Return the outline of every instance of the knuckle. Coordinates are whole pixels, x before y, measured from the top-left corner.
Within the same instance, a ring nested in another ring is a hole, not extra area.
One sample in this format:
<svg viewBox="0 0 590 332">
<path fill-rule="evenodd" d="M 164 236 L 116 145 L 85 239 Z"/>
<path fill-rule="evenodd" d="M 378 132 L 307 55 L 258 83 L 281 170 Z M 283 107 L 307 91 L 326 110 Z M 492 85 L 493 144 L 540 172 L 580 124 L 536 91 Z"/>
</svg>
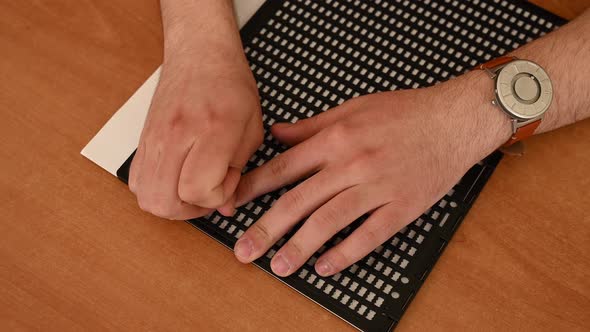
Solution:
<svg viewBox="0 0 590 332">
<path fill-rule="evenodd" d="M 364 243 L 376 244 L 379 240 L 380 239 L 379 232 L 377 229 L 371 228 L 367 228 L 360 232 L 361 240 Z"/>
<path fill-rule="evenodd" d="M 156 216 L 167 219 L 174 219 L 175 213 L 176 211 L 171 206 L 164 204 L 157 204 L 153 206 L 152 207 L 149 212 Z"/>
<path fill-rule="evenodd" d="M 328 130 L 327 135 L 327 139 L 331 142 L 338 144 L 341 143 L 350 137 L 350 130 L 349 125 L 342 121 L 340 121 L 331 126 Z"/>
<path fill-rule="evenodd" d="M 140 185 L 137 172 L 132 172 L 134 173 L 130 173 L 129 176 L 128 186 L 131 192 L 137 196 L 141 191 L 141 185 Z"/>
<path fill-rule="evenodd" d="M 293 259 L 298 262 L 300 261 L 304 261 L 306 258 L 303 245 L 300 243 L 295 239 L 290 239 L 292 240 L 288 241 L 283 250 L 288 250 L 289 254 L 289 256 Z"/>
<path fill-rule="evenodd" d="M 223 112 L 207 104 L 202 105 L 192 106 L 186 105 L 180 105 L 176 107 L 166 121 L 164 121 L 159 132 L 162 135 L 161 140 L 166 140 L 174 142 L 190 133 L 193 133 L 195 127 L 200 128 L 200 132 L 205 132 L 220 129 L 224 122 L 224 117 Z M 194 110 L 200 110 L 197 112 Z"/>
<path fill-rule="evenodd" d="M 404 193 L 405 194 L 401 194 L 398 192 L 392 192 L 390 202 L 387 204 L 395 208 L 402 210 L 406 210 L 411 207 L 412 207 L 416 200 L 414 199 L 410 199 L 408 195 Z M 408 190 L 410 189 L 409 187 Z"/>
<path fill-rule="evenodd" d="M 178 190 L 178 195 L 181 201 L 188 202 L 195 198 L 194 191 L 194 190 L 190 184 L 190 183 L 191 182 L 184 178 L 180 178 L 182 179 L 179 181 Z"/>
<path fill-rule="evenodd" d="M 166 202 L 161 200 L 157 200 L 149 197 L 142 196 L 138 198 L 138 204 L 141 210 L 159 217 L 167 219 L 174 219 L 175 215 L 177 214 L 178 210 L 177 204 L 174 202 Z"/>
<path fill-rule="evenodd" d="M 327 230 L 331 230 L 336 229 L 339 223 L 340 219 L 340 211 L 333 207 L 328 206 L 324 206 L 321 210 L 311 216 L 309 222 L 314 223 L 317 227 L 321 229 L 321 231 Z"/>
<path fill-rule="evenodd" d="M 198 186 L 194 185 L 191 180 L 184 177 L 180 182 L 178 186 L 178 195 L 180 200 L 188 203 L 192 203 L 196 202 L 201 199 L 204 195 L 198 188 Z"/>
<path fill-rule="evenodd" d="M 367 227 L 359 229 L 360 242 L 363 243 L 368 244 L 373 246 L 373 248 L 381 244 L 394 234 L 397 230 L 394 231 L 391 226 L 391 223 L 386 220 L 380 220 Z"/>
<path fill-rule="evenodd" d="M 168 120 L 166 124 L 169 128 L 170 129 L 182 129 L 184 128 L 187 121 L 187 116 L 189 112 L 186 106 L 179 106 L 175 112 L 173 112 L 171 116 Z"/>
<path fill-rule="evenodd" d="M 211 127 L 220 129 L 229 121 L 236 121 L 246 123 L 251 115 L 253 113 L 242 111 L 248 103 L 232 95 L 214 101 L 208 101 L 201 104 L 199 108 L 202 112 L 199 113 L 199 120 Z"/>
<path fill-rule="evenodd" d="M 353 259 L 352 259 L 344 254 L 340 248 L 336 247 L 327 254 L 326 260 L 328 260 L 333 267 L 335 271 L 340 271 L 344 269 L 353 263 L 354 263 Z"/>
<path fill-rule="evenodd" d="M 364 145 L 362 145 L 358 147 L 359 151 L 357 155 L 357 159 L 364 162 L 371 162 L 376 159 L 380 155 L 379 150 L 373 147 Z"/>
<path fill-rule="evenodd" d="M 304 208 L 306 199 L 305 195 L 301 191 L 296 188 L 289 191 L 282 196 L 277 204 L 280 204 L 280 206 L 288 211 L 299 211 Z"/>
<path fill-rule="evenodd" d="M 137 195 L 138 191 L 136 182 L 130 179 L 129 183 L 128 184 L 129 190 L 135 195 Z"/>
<path fill-rule="evenodd" d="M 271 174 L 271 176 L 276 177 L 281 177 L 288 170 L 289 166 L 289 162 L 285 156 L 286 155 L 279 155 L 279 156 L 273 159 L 269 162 L 269 170 Z"/>
<path fill-rule="evenodd" d="M 272 240 L 272 238 L 270 233 L 266 226 L 266 225 L 263 224 L 259 222 L 258 223 L 254 223 L 250 228 L 249 230 L 254 232 L 257 239 L 261 240 L 264 243 L 269 245 Z"/>
<path fill-rule="evenodd" d="M 369 170 L 374 169 L 375 165 L 375 161 L 378 155 L 378 151 L 372 148 L 368 147 L 359 147 L 356 152 L 354 156 L 354 160 L 350 164 L 351 170 L 356 171 L 366 172 Z"/>
<path fill-rule="evenodd" d="M 238 97 L 234 94 L 230 94 L 223 98 L 209 103 L 207 109 L 215 111 L 221 113 L 227 113 L 235 111 L 238 108 L 242 108 L 247 102 Z"/>
<path fill-rule="evenodd" d="M 130 172 L 129 177 L 128 186 L 130 191 L 135 194 L 137 195 L 138 189 L 137 181 L 137 177 L 136 172 L 132 171 L 134 172 Z"/>
<path fill-rule="evenodd" d="M 348 180 L 354 183 L 363 183 L 368 181 L 372 181 L 380 175 L 374 171 L 376 166 L 374 160 L 357 157 L 353 157 L 355 158 L 344 163 L 341 167 L 341 171 L 347 175 Z"/>
<path fill-rule="evenodd" d="M 249 174 L 245 174 L 247 175 L 241 177 L 238 187 L 237 192 L 238 190 L 238 196 L 243 196 L 241 195 L 248 196 L 255 192 L 254 191 L 255 187 L 254 188 L 254 183 L 251 176 Z"/>
<path fill-rule="evenodd" d="M 205 196 L 205 198 L 198 201 L 196 205 L 200 205 L 200 206 L 208 208 L 218 208 L 222 206 L 226 201 L 226 199 L 222 192 L 218 191 L 216 191 L 211 195 Z"/>
<path fill-rule="evenodd" d="M 194 171 L 183 170 L 180 175 L 178 182 L 177 190 L 176 194 L 179 201 L 208 208 L 216 208 L 222 205 L 225 199 L 225 192 L 223 188 L 224 178 L 219 178 L 220 174 L 213 174 L 209 173 L 207 177 L 203 177 L 202 174 L 198 174 Z"/>
<path fill-rule="evenodd" d="M 139 168 L 138 161 L 134 160 L 131 165 L 130 169 L 129 170 L 129 175 L 128 184 L 130 191 L 134 193 L 135 194 L 137 194 L 139 185 L 138 184 L 139 172 Z"/>
<path fill-rule="evenodd" d="M 178 196 L 180 200 L 187 203 L 209 208 L 215 208 L 221 206 L 224 202 L 225 197 L 223 191 L 218 188 L 209 189 L 205 189 L 201 187 L 194 184 L 190 185 L 184 182 L 178 185 Z"/>
<path fill-rule="evenodd" d="M 224 113 L 212 109 L 208 109 L 201 113 L 199 121 L 201 122 L 205 129 L 212 130 L 216 129 L 217 128 L 224 123 L 223 122 L 222 115 L 219 113 Z"/>
<path fill-rule="evenodd" d="M 139 207 L 142 211 L 149 212 L 149 205 L 144 197 L 142 197 L 139 193 L 138 195 L 137 202 Z"/>
<path fill-rule="evenodd" d="M 173 146 L 189 133 L 191 125 L 193 122 L 191 118 L 190 112 L 186 106 L 180 106 L 175 110 L 174 110 L 168 118 L 159 125 L 155 125 L 149 133 L 150 137 L 148 139 L 161 142 L 168 146 Z"/>
</svg>

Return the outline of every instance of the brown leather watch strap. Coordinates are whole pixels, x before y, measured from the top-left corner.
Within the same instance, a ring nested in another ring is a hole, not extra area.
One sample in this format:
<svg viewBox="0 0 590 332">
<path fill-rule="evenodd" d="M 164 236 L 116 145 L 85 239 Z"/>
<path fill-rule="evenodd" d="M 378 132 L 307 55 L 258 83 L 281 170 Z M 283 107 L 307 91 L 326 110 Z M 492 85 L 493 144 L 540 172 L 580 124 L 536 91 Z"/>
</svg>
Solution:
<svg viewBox="0 0 590 332">
<path fill-rule="evenodd" d="M 505 57 L 500 57 L 489 61 L 485 63 L 478 66 L 478 69 L 483 70 L 489 70 L 512 61 L 516 59 L 515 57 L 511 56 L 503 56 Z"/>
<path fill-rule="evenodd" d="M 534 133 L 541 123 L 541 119 L 538 120 L 533 122 L 532 122 L 521 127 L 517 129 L 515 133 L 512 136 L 502 147 L 508 147 L 517 142 L 527 138 L 534 135 Z"/>
</svg>

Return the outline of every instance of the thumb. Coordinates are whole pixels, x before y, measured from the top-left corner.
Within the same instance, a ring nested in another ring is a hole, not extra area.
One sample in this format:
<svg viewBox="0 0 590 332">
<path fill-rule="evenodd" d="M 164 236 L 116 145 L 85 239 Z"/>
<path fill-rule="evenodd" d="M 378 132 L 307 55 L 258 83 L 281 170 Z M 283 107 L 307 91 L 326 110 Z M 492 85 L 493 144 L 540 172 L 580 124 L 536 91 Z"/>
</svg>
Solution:
<svg viewBox="0 0 590 332">
<path fill-rule="evenodd" d="M 218 212 L 223 215 L 227 217 L 231 217 L 235 214 L 236 196 L 235 192 L 232 196 L 224 205 L 217 209 Z"/>
<path fill-rule="evenodd" d="M 298 144 L 310 138 L 319 132 L 345 117 L 350 113 L 350 107 L 345 107 L 346 103 L 339 106 L 307 119 L 300 120 L 293 124 L 291 123 L 278 123 L 272 126 L 271 131 L 274 137 L 286 145 L 293 146 Z"/>
</svg>

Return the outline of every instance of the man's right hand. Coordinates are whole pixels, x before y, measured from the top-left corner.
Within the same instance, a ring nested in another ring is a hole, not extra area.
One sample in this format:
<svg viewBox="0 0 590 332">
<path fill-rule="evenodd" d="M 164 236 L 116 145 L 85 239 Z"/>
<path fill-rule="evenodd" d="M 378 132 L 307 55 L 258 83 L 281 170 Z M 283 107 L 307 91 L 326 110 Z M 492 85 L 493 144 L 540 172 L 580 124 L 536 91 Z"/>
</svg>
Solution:
<svg viewBox="0 0 590 332">
<path fill-rule="evenodd" d="M 130 171 L 129 187 L 136 195 L 141 209 L 163 218 L 176 220 L 194 218 L 204 215 L 215 209 L 227 215 L 233 214 L 235 199 L 234 192 L 238 184 L 242 169 L 263 140 L 263 131 L 257 87 L 239 42 L 211 37 L 204 34 L 200 36 L 185 36 L 191 38 L 190 42 L 168 38 L 161 78 L 152 103 Z"/>
</svg>

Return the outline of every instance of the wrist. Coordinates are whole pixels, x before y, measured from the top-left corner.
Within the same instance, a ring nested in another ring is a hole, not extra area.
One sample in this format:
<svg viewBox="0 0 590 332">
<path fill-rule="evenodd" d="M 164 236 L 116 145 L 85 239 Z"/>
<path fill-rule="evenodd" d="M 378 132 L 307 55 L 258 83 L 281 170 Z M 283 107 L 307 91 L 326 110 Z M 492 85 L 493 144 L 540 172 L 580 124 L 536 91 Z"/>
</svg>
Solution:
<svg viewBox="0 0 590 332">
<path fill-rule="evenodd" d="M 164 34 L 164 60 L 172 58 L 176 59 L 181 58 L 192 59 L 193 63 L 196 59 L 212 60 L 238 56 L 244 57 L 242 45 L 238 30 L 232 31 L 209 33 L 205 31 L 196 30 L 191 27 L 178 26 L 168 29 Z"/>
<path fill-rule="evenodd" d="M 192 62 L 197 56 L 199 60 L 208 55 L 212 58 L 239 53 L 243 53 L 238 25 L 234 16 L 232 2 L 228 0 L 161 0 L 164 41 L 164 60 L 171 58 L 192 58 Z"/>
<path fill-rule="evenodd" d="M 497 107 L 492 104 L 494 97 L 494 82 L 484 71 L 474 70 L 442 85 L 448 84 L 446 96 L 451 101 L 450 114 L 456 121 L 451 121 L 457 125 L 455 142 L 458 146 L 457 152 L 470 166 L 486 157 L 505 143 L 511 137 L 512 131 L 510 118 Z"/>
<path fill-rule="evenodd" d="M 164 46 L 164 55 L 163 62 L 165 66 L 173 63 L 177 65 L 186 64 L 186 67 L 196 69 L 200 68 L 202 69 L 206 66 L 213 68 L 218 68 L 218 65 L 234 67 L 234 64 L 246 65 L 248 67 L 247 61 L 240 41 L 234 42 L 229 42 L 226 40 L 194 37 L 192 40 L 179 36 L 167 37 Z M 181 41 L 186 39 L 186 42 Z"/>
</svg>

